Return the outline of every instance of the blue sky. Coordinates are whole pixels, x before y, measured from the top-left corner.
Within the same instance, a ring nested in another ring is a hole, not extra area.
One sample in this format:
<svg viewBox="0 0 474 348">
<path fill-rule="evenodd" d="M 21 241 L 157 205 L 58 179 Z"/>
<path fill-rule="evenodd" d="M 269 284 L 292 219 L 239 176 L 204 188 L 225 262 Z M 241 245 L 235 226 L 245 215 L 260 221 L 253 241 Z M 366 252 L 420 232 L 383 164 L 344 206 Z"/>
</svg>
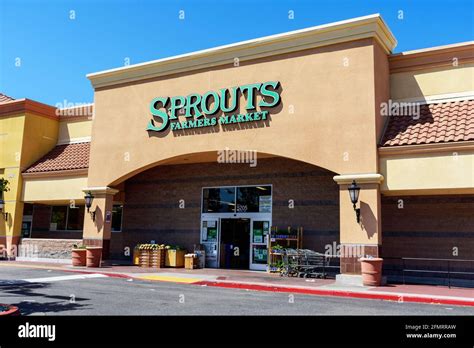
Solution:
<svg viewBox="0 0 474 348">
<path fill-rule="evenodd" d="M 53 105 L 64 101 L 81 103 L 93 101 L 93 90 L 85 75 L 92 72 L 123 66 L 128 58 L 132 64 L 254 38 L 380 12 L 398 41 L 397 52 L 473 40 L 474 35 L 473 20 L 474 0 L 443 1 L 437 0 L 326 0 L 241 0 L 237 1 L 215 0 L 80 0 L 0 0 L 0 91 L 15 98 L 25 97 Z M 289 10 L 294 12 L 294 19 L 288 19 Z M 184 20 L 179 18 L 180 11 L 184 11 Z M 403 19 L 399 19 L 399 11 L 403 11 Z"/>
</svg>

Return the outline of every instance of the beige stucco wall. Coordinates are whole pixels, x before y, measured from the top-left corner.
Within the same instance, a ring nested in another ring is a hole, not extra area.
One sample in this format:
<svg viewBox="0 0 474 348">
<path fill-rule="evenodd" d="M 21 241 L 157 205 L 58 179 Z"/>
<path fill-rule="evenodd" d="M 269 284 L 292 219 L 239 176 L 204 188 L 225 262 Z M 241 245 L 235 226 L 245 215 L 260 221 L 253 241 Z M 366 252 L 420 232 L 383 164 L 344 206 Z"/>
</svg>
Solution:
<svg viewBox="0 0 474 348">
<path fill-rule="evenodd" d="M 58 139 L 58 133 L 59 127 L 57 119 L 48 118 L 33 114 L 27 114 L 25 121 L 24 133 L 23 134 L 22 155 L 21 166 L 23 171 L 55 147 Z"/>
<path fill-rule="evenodd" d="M 357 206 L 360 210 L 361 219 L 358 224 L 356 216 L 348 191 L 349 185 L 340 185 L 340 231 L 341 229 L 340 242 L 343 244 L 353 244 L 376 245 L 381 245 L 382 240 L 380 212 L 381 212 L 380 199 L 379 184 L 361 184 L 361 189 Z"/>
<path fill-rule="evenodd" d="M 84 194 L 82 189 L 87 186 L 87 178 L 86 174 L 81 176 L 62 176 L 46 178 L 24 178 L 23 183 L 23 194 L 22 201 L 26 202 L 45 203 L 64 203 L 69 204 L 74 202 L 77 203 L 82 203 L 84 200 Z"/>
<path fill-rule="evenodd" d="M 59 130 L 58 143 L 66 143 L 70 141 L 79 140 L 90 137 L 92 130 L 92 119 L 86 117 L 82 117 L 72 118 L 62 117 L 59 126 Z"/>
<path fill-rule="evenodd" d="M 372 73 L 375 86 L 374 91 L 374 108 L 375 120 L 374 125 L 376 134 L 375 135 L 375 140 L 378 144 L 379 139 L 382 137 L 387 118 L 381 115 L 382 105 L 384 103 L 390 98 L 390 82 L 389 78 L 390 74 L 389 69 L 389 63 L 387 55 L 378 44 L 374 48 L 374 69 Z M 378 172 L 377 168 L 376 172 Z"/>
<path fill-rule="evenodd" d="M 184 154 L 214 151 L 227 147 L 231 149 L 249 149 L 299 160 L 320 166 L 337 173 L 353 173 L 376 172 L 377 163 L 374 97 L 374 40 L 367 39 L 258 60 L 235 67 L 231 64 L 225 66 L 160 78 L 150 81 L 97 90 L 95 94 L 95 118 L 93 124 L 88 186 L 113 185 L 138 172 L 167 159 Z M 201 93 L 244 84 L 280 80 L 282 105 L 269 111 L 272 119 L 268 127 L 211 133 L 177 136 L 173 134 L 148 133 L 145 128 L 150 117 L 149 104 L 154 97 L 165 96 L 187 95 L 194 92 Z"/>
<path fill-rule="evenodd" d="M 474 193 L 474 150 L 468 150 L 460 151 L 456 150 L 451 152 L 435 153 L 408 154 L 385 157 L 381 157 L 381 172 L 385 179 L 381 187 L 381 191 L 385 194 L 428 194 L 431 190 L 431 194 L 448 193 Z"/>
<path fill-rule="evenodd" d="M 447 66 L 438 68 L 410 71 L 391 74 L 390 79 L 391 99 L 395 100 L 400 99 L 422 99 L 428 96 L 458 93 L 464 93 L 469 92 L 474 93 L 474 64 L 461 64 L 458 66 Z"/>
</svg>

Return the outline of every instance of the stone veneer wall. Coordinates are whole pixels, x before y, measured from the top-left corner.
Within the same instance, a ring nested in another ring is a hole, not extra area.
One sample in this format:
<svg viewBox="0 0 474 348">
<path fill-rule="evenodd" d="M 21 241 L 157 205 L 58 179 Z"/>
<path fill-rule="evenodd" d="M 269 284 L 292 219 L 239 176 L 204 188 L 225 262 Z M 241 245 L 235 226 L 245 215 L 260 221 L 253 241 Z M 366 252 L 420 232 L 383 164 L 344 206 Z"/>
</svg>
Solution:
<svg viewBox="0 0 474 348">
<path fill-rule="evenodd" d="M 190 250 L 200 242 L 199 226 L 200 222 L 202 187 L 242 185 L 254 185 L 273 184 L 273 224 L 283 228 L 287 226 L 304 226 L 304 247 L 324 252 L 325 245 L 339 242 L 339 195 L 338 186 L 333 180 L 334 173 L 305 163 L 283 158 L 258 159 L 258 165 L 252 169 L 248 164 L 229 164 L 207 163 L 160 166 L 150 169 L 135 176 L 125 182 L 125 199 L 122 232 L 111 234 L 111 258 L 121 258 L 125 247 L 133 248 L 137 243 L 154 240 L 158 243 L 178 244 Z M 179 202 L 182 198 L 185 203 L 185 209 L 179 209 Z M 294 209 L 289 209 L 289 200 L 294 200 Z"/>
<path fill-rule="evenodd" d="M 23 238 L 20 244 L 19 257 L 36 258 L 63 259 L 71 259 L 71 251 L 74 244 L 82 244 L 82 239 L 45 239 L 27 238 Z"/>
</svg>

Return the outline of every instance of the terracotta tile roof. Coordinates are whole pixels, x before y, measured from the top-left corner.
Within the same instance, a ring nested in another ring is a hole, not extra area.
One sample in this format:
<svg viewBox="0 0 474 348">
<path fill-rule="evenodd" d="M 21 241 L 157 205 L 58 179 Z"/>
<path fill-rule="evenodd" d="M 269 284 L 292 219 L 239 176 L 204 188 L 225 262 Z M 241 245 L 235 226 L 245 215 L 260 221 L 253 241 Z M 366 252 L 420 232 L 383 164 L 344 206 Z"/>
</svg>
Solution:
<svg viewBox="0 0 474 348">
<path fill-rule="evenodd" d="M 420 105 L 420 117 L 416 119 L 410 116 L 390 116 L 388 122 L 381 144 L 384 147 L 406 145 L 413 145 L 435 143 L 442 143 L 474 140 L 474 100 L 458 101 Z"/>
<path fill-rule="evenodd" d="M 76 143 L 72 144 L 58 145 L 34 164 L 24 171 L 24 173 L 28 173 L 49 172 L 67 170 L 84 169 L 88 168 L 89 164 L 90 142 L 85 142 L 83 143 Z"/>
<path fill-rule="evenodd" d="M 15 99 L 2 93 L 0 93 L 0 103 L 2 103 L 15 100 Z"/>
</svg>

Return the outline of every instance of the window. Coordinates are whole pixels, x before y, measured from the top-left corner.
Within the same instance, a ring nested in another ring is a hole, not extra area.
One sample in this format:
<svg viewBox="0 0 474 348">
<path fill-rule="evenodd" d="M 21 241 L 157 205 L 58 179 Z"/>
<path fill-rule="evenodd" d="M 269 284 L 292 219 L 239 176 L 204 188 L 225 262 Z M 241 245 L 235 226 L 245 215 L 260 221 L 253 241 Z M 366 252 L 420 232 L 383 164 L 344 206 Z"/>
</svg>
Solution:
<svg viewBox="0 0 474 348">
<path fill-rule="evenodd" d="M 235 187 L 224 187 L 222 188 L 209 188 L 203 190 L 203 213 L 216 212 L 235 212 Z"/>
<path fill-rule="evenodd" d="M 272 200 L 271 199 L 271 186 L 252 186 L 248 187 L 237 187 L 237 212 L 251 212 L 270 213 L 271 211 Z"/>
<path fill-rule="evenodd" d="M 73 208 L 72 207 L 68 207 L 67 229 L 68 230 L 82 230 L 83 228 L 84 216 L 84 206 L 77 206 Z"/>
<path fill-rule="evenodd" d="M 271 213 L 272 203 L 272 188 L 269 184 L 264 186 L 245 186 L 213 188 L 207 188 L 203 189 L 202 213 L 247 213 Z"/>
<path fill-rule="evenodd" d="M 50 230 L 65 230 L 66 228 L 67 213 L 68 207 L 66 206 L 53 206 L 52 209 Z"/>
<path fill-rule="evenodd" d="M 23 215 L 29 216 L 33 215 L 33 204 L 25 203 L 24 206 L 23 211 Z"/>
<path fill-rule="evenodd" d="M 122 228 L 122 219 L 123 205 L 113 205 L 112 213 L 111 230 L 114 232 L 121 232 Z"/>
<path fill-rule="evenodd" d="M 50 229 L 51 231 L 62 230 L 83 230 L 84 214 L 84 206 L 78 206 L 74 207 L 66 206 L 52 206 L 51 214 Z"/>
</svg>

